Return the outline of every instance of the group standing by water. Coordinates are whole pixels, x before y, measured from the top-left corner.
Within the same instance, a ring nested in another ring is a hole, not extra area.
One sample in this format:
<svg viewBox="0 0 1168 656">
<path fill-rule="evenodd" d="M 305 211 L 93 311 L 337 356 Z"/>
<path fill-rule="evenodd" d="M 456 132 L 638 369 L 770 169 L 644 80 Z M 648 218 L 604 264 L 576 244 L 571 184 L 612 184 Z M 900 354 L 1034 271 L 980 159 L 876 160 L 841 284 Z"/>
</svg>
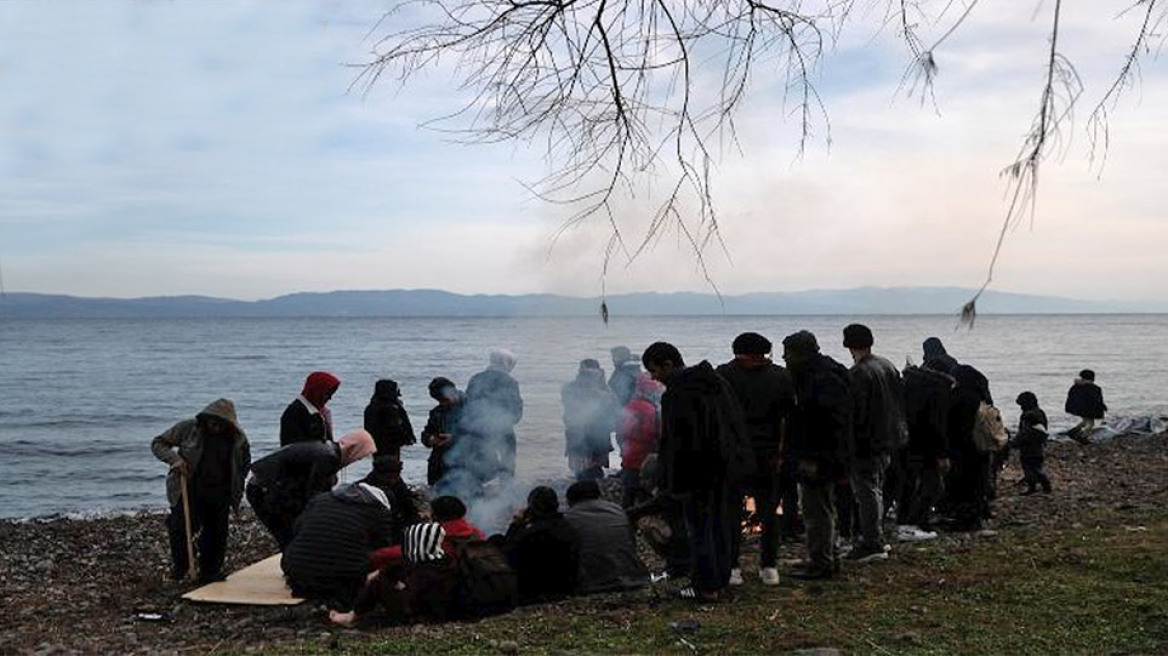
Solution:
<svg viewBox="0 0 1168 656">
<path fill-rule="evenodd" d="M 821 353 L 816 335 L 802 330 L 782 339 L 782 366 L 771 360 L 772 342 L 759 333 L 742 333 L 731 342 L 732 359 L 716 368 L 706 360 L 691 366 L 669 342 L 655 342 L 637 360 L 624 345 L 611 350 L 613 371 L 608 380 L 598 359 L 584 358 L 562 392 L 566 460 L 574 477 L 563 513 L 555 489 L 535 487 L 504 533 L 487 537 L 466 518 L 492 480 L 514 488 L 517 425 L 524 415 L 513 352 L 492 350 L 487 368 L 470 379 L 463 393 L 451 379 L 436 376 L 427 388 L 435 404 L 419 437 L 430 450 L 426 478 L 433 497 L 426 513 L 417 494 L 401 478 L 401 448 L 417 441 L 395 380 L 378 380 L 364 415 L 364 427 L 334 440 L 329 401 L 342 383 L 329 372 L 313 372 L 280 419 L 280 448 L 254 462 L 231 401 L 222 398 L 154 439 L 152 452 L 170 465 L 168 526 L 175 579 L 193 570 L 196 533 L 200 581 L 221 580 L 229 516 L 244 495 L 283 552 L 282 566 L 294 594 L 327 601 L 334 621 L 347 623 L 379 606 L 405 617 L 472 616 L 558 595 L 638 588 L 650 581 L 633 539 L 638 531 L 665 561 L 667 575 L 689 580 L 679 595 L 706 602 L 722 599 L 728 587 L 743 584 L 743 524 L 759 528 L 758 577 L 765 586 L 778 584 L 777 552 L 780 541 L 804 540 L 807 558 L 789 574 L 801 579 L 830 579 L 839 574 L 841 562 L 865 563 L 889 558 L 885 521 L 895 522 L 900 540 L 935 538 L 934 529 L 978 531 L 990 514 L 1000 468 L 1012 447 L 1019 451 L 1028 493 L 1053 489 L 1042 467 L 1049 422 L 1032 391 L 1017 395 L 1022 414 L 1016 435 L 1009 440 L 984 375 L 971 365 L 959 363 L 934 336 L 923 341 L 923 364 L 900 369 L 873 352 L 875 336 L 864 324 L 850 324 L 841 333 L 852 360 L 850 368 Z M 1068 393 L 1065 410 L 1084 419 L 1070 436 L 1084 441 L 1106 408 L 1092 371 L 1084 370 Z M 620 504 L 601 498 L 612 451 L 619 450 Z M 373 471 L 359 482 L 337 486 L 338 471 L 372 455 Z"/>
</svg>

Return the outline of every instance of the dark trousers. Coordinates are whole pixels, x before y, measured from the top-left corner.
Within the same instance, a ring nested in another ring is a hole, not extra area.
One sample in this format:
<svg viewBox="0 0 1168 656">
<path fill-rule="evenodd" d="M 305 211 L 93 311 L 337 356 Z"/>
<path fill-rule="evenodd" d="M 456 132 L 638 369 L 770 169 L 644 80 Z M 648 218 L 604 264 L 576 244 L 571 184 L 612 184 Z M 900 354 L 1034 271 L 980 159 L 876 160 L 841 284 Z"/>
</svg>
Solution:
<svg viewBox="0 0 1168 656">
<path fill-rule="evenodd" d="M 281 552 L 291 540 L 294 523 L 306 504 L 303 500 L 290 498 L 291 494 L 283 494 L 274 486 L 262 485 L 253 480 L 248 483 L 246 489 L 246 496 L 258 519 L 266 527 L 278 544 Z"/>
<path fill-rule="evenodd" d="M 225 558 L 229 524 L 230 502 L 226 499 L 200 499 L 192 495 L 190 507 L 191 515 L 191 530 L 196 536 L 196 547 L 200 580 L 211 580 L 221 575 Z M 172 575 L 177 579 L 185 575 L 190 565 L 188 555 L 183 506 L 179 503 L 172 507 L 166 523 L 168 529 L 173 568 Z"/>
<path fill-rule="evenodd" d="M 936 458 L 911 455 L 905 454 L 902 460 L 903 464 L 902 471 L 904 476 L 897 505 L 897 524 L 914 525 L 926 531 L 930 524 L 930 513 L 940 500 L 944 493 L 944 482 L 936 464 Z"/>
<path fill-rule="evenodd" d="M 954 452 L 951 459 L 952 465 L 946 484 L 948 500 L 956 522 L 954 528 L 958 530 L 975 530 L 982 528 L 982 521 L 988 511 L 988 498 L 986 470 L 989 466 L 989 455 L 972 449 Z"/>
<path fill-rule="evenodd" d="M 794 539 L 802 529 L 802 519 L 800 513 L 800 507 L 798 477 L 798 468 L 794 459 L 788 458 L 781 466 L 778 481 L 778 495 L 782 513 L 780 521 L 780 532 L 783 539 Z"/>
<path fill-rule="evenodd" d="M 1048 492 L 1052 489 L 1050 481 L 1043 471 L 1044 461 L 1044 456 L 1020 457 L 1020 461 L 1024 474 L 1024 481 L 1027 485 L 1029 491 L 1034 491 L 1040 484 L 1043 490 Z"/>
<path fill-rule="evenodd" d="M 741 527 L 746 516 L 743 504 L 744 496 L 752 496 L 755 506 L 755 515 L 761 528 L 759 566 L 764 568 L 776 566 L 779 537 L 778 520 L 776 513 L 779 503 L 779 494 L 778 475 L 774 473 L 760 473 L 751 477 L 741 492 L 735 496 L 735 506 L 739 512 L 733 533 L 731 560 L 733 568 L 740 567 L 740 554 L 743 537 Z"/>
<path fill-rule="evenodd" d="M 830 479 L 809 482 L 805 481 L 800 484 L 802 493 L 804 516 L 806 527 L 806 544 L 808 567 L 816 572 L 830 572 L 834 570 L 836 555 L 836 532 L 835 481 Z"/>
<path fill-rule="evenodd" d="M 724 484 L 713 488 L 692 491 L 682 503 L 682 510 L 690 543 L 691 565 L 691 580 L 696 591 L 709 593 L 721 591 L 728 586 L 731 567 L 731 553 L 738 515 L 728 485 Z"/>
<path fill-rule="evenodd" d="M 619 475 L 623 490 L 622 497 L 622 507 L 627 509 L 647 500 L 649 495 L 641 486 L 640 481 L 640 470 L 626 468 L 622 468 Z"/>
</svg>

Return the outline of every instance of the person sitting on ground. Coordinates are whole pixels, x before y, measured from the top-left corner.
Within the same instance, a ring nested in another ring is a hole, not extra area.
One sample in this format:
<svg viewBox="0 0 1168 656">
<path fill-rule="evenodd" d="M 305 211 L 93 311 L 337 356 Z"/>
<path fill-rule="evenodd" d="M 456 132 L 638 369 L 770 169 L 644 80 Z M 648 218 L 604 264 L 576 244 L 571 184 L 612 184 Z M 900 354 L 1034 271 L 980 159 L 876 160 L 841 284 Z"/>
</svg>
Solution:
<svg viewBox="0 0 1168 656">
<path fill-rule="evenodd" d="M 455 543 L 459 541 L 486 540 L 486 535 L 466 519 L 467 507 L 455 496 L 440 496 L 430 502 L 430 520 L 438 523 L 443 527 L 445 538 L 442 545 L 449 556 L 456 556 Z M 370 555 L 374 569 L 385 571 L 401 563 L 404 557 L 403 552 L 404 536 L 402 541 L 378 550 Z"/>
<path fill-rule="evenodd" d="M 528 603 L 571 595 L 579 585 L 580 537 L 560 512 L 558 496 L 551 487 L 539 486 L 529 492 L 526 507 L 515 515 L 505 535 L 501 538 L 493 536 L 492 541 L 500 544 L 511 566 L 517 572 L 520 602 Z"/>
<path fill-rule="evenodd" d="M 385 491 L 366 483 L 342 484 L 330 491 L 313 497 L 296 522 L 290 539 L 281 558 L 281 567 L 294 596 L 325 602 L 331 612 L 348 613 L 365 585 L 371 569 L 370 553 L 388 544 L 392 525 L 392 510 Z"/>
<path fill-rule="evenodd" d="M 1013 445 L 1019 452 L 1020 461 L 1024 474 L 1024 481 L 1028 489 L 1021 494 L 1026 495 L 1035 493 L 1037 486 L 1041 485 L 1043 492 L 1051 492 L 1051 483 L 1043 470 L 1044 460 L 1044 449 L 1048 436 L 1048 422 L 1045 412 L 1040 408 L 1035 394 L 1029 391 L 1020 393 L 1016 400 L 1022 411 L 1018 431 L 1013 441 Z"/>
<path fill-rule="evenodd" d="M 427 484 L 433 487 L 439 487 L 450 468 L 446 461 L 451 450 L 460 433 L 460 424 L 466 396 L 446 377 L 435 377 L 428 385 L 428 393 L 438 404 L 429 411 L 428 420 L 421 434 L 422 444 L 431 449 L 427 465 Z"/>
<path fill-rule="evenodd" d="M 1089 444 L 1090 436 L 1095 426 L 1096 421 L 1102 419 L 1107 409 L 1103 399 L 1102 390 L 1095 382 L 1095 372 L 1089 369 L 1083 369 L 1068 391 L 1064 410 L 1069 414 L 1079 417 L 1080 423 L 1067 432 L 1067 436 L 1082 444 Z"/>
<path fill-rule="evenodd" d="M 390 455 L 381 458 L 375 457 L 372 469 L 361 481 L 373 485 L 386 492 L 393 509 L 393 530 L 391 544 L 401 544 L 406 528 L 422 521 L 420 510 L 423 504 L 420 496 L 409 487 L 401 477 L 402 463 L 398 457 Z"/>
<path fill-rule="evenodd" d="M 336 483 L 336 476 L 340 469 L 372 454 L 375 449 L 373 438 L 363 429 L 344 435 L 339 442 L 298 442 L 285 446 L 251 464 L 252 475 L 246 487 L 247 498 L 257 517 L 273 536 L 282 551 L 291 538 L 292 529 L 297 518 L 313 495 L 330 490 Z"/>
<path fill-rule="evenodd" d="M 381 379 L 376 382 L 374 393 L 364 411 L 364 428 L 373 436 L 376 446 L 375 459 L 391 456 L 400 458 L 400 448 L 416 443 L 415 434 L 406 411 L 401 402 L 401 392 L 396 381 L 389 379 Z"/>
<path fill-rule="evenodd" d="M 352 625 L 358 618 L 367 615 L 379 605 L 384 607 L 391 618 L 406 621 L 426 620 L 441 621 L 449 618 L 454 608 L 459 581 L 458 567 L 455 561 L 443 546 L 449 538 L 441 525 L 435 522 L 421 522 L 406 529 L 402 552 L 402 559 L 369 575 L 368 580 L 350 612 L 330 611 L 330 621 L 345 626 Z"/>
<path fill-rule="evenodd" d="M 282 447 L 299 442 L 331 442 L 333 438 L 333 424 L 327 404 L 340 386 L 340 380 L 330 372 L 316 371 L 308 375 L 300 395 L 288 405 L 281 417 L 280 424 L 280 443 Z"/>
<path fill-rule="evenodd" d="M 243 491 L 244 479 L 250 463 L 250 446 L 246 435 L 237 422 L 234 404 L 229 399 L 218 399 L 207 406 L 193 419 L 183 420 L 152 440 L 151 449 L 156 458 L 170 465 L 167 481 L 167 495 L 171 511 L 166 521 L 172 558 L 171 579 L 180 580 L 187 574 L 190 567 L 184 505 L 185 496 L 190 514 L 190 529 L 198 534 L 199 580 L 204 583 L 221 579 L 226 550 L 230 509 L 238 511 Z"/>
<path fill-rule="evenodd" d="M 638 589 L 648 583 L 648 571 L 638 558 L 628 517 L 618 504 L 601 498 L 600 487 L 596 481 L 578 481 L 569 487 L 566 493 L 569 509 L 563 516 L 579 535 L 580 545 L 579 578 L 577 592 L 584 594 Z"/>
<path fill-rule="evenodd" d="M 636 377 L 633 396 L 626 405 L 617 432 L 617 439 L 621 452 L 621 468 L 620 477 L 623 487 L 622 506 L 628 508 L 647 499 L 639 481 L 644 459 L 658 450 L 660 439 L 660 429 L 659 406 L 664 387 L 645 372 L 639 372 Z"/>
</svg>

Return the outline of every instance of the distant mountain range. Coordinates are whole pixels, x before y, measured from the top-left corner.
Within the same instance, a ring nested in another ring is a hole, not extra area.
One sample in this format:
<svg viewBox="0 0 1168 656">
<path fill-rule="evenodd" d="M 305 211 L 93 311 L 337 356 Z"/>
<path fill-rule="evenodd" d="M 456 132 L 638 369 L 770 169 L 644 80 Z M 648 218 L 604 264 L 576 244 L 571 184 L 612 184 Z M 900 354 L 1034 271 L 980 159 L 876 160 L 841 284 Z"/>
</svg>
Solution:
<svg viewBox="0 0 1168 656">
<path fill-rule="evenodd" d="M 438 290 L 339 291 L 320 293 L 296 293 L 258 301 L 245 301 L 199 296 L 176 296 L 127 299 L 94 298 L 28 293 L 10 293 L 0 296 L 0 318 L 154 318 L 342 316 L 363 317 L 462 316 L 582 316 L 599 314 L 600 297 L 585 298 L 546 294 L 502 295 L 464 295 Z M 710 293 L 633 293 L 608 296 L 608 309 L 613 316 L 692 315 L 852 315 L 907 314 L 955 314 L 975 291 L 970 289 L 914 287 L 755 293 L 720 297 Z M 1168 304 L 1091 301 L 988 290 L 978 302 L 978 313 L 1005 314 L 1147 313 L 1168 312 Z"/>
</svg>

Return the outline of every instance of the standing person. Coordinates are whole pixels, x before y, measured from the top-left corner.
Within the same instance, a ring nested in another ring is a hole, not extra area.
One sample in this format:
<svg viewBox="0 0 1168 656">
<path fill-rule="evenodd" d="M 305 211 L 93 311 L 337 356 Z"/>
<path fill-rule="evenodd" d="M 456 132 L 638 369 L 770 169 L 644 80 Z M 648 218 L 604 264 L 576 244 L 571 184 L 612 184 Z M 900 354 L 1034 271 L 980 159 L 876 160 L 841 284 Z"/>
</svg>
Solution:
<svg viewBox="0 0 1168 656">
<path fill-rule="evenodd" d="M 401 402 L 401 392 L 396 381 L 389 379 L 381 379 L 376 382 L 374 393 L 364 411 L 364 429 L 372 435 L 376 446 L 375 459 L 391 456 L 400 459 L 400 448 L 416 443 L 414 431 L 407 413 Z"/>
<path fill-rule="evenodd" d="M 832 578 L 836 572 L 836 512 L 834 490 L 836 478 L 845 474 L 852 429 L 851 401 L 847 369 L 830 357 L 821 354 L 815 335 L 805 330 L 788 335 L 783 341 L 783 358 L 794 380 L 797 405 L 791 423 L 791 455 L 798 463 L 806 533 L 807 564 L 791 574 L 796 578 L 812 580 Z"/>
<path fill-rule="evenodd" d="M 490 352 L 488 369 L 476 374 L 469 380 L 466 390 L 467 403 L 464 416 L 464 425 L 473 440 L 479 443 L 478 452 L 482 456 L 469 463 L 477 468 L 476 475 L 482 483 L 499 474 L 509 480 L 514 478 L 516 454 L 516 441 L 515 426 L 523 417 L 523 403 L 518 383 L 510 374 L 516 363 L 516 356 L 508 350 L 498 349 Z"/>
<path fill-rule="evenodd" d="M 1044 459 L 1044 448 L 1048 438 L 1048 423 L 1046 414 L 1039 406 L 1036 395 L 1029 391 L 1023 391 L 1015 400 L 1022 411 L 1018 431 L 1014 439 L 1014 445 L 1018 450 L 1027 488 L 1022 494 L 1029 495 L 1036 492 L 1036 488 L 1040 485 L 1044 493 L 1050 493 L 1052 488 L 1049 479 L 1043 471 Z"/>
<path fill-rule="evenodd" d="M 282 447 L 298 442 L 328 442 L 333 440 L 333 424 L 327 404 L 339 387 L 341 381 L 329 372 L 317 371 L 309 374 L 300 395 L 288 405 L 280 419 L 280 443 Z"/>
<path fill-rule="evenodd" d="M 186 575 L 191 564 L 188 558 L 184 495 L 188 501 L 191 531 L 198 533 L 199 581 L 203 583 L 221 580 L 227 542 L 230 510 L 238 511 L 243 491 L 244 481 L 251 459 L 248 439 L 238 423 L 233 401 L 221 398 L 209 404 L 193 419 L 181 421 L 152 440 L 151 449 L 154 456 L 171 467 L 167 477 L 167 496 L 171 510 L 167 523 L 172 560 L 171 578 L 179 581 Z"/>
<path fill-rule="evenodd" d="M 1067 436 L 1082 444 L 1088 444 L 1096 421 L 1102 419 L 1107 409 L 1104 402 L 1101 388 L 1095 384 L 1095 372 L 1089 369 L 1083 369 L 1068 391 L 1064 410 L 1069 414 L 1079 417 L 1080 423 L 1067 432 Z"/>
<path fill-rule="evenodd" d="M 923 364 L 926 368 L 944 373 L 951 374 L 952 371 L 958 364 L 957 360 L 948 354 L 941 340 L 936 337 L 929 337 L 922 343 L 923 359 Z"/>
<path fill-rule="evenodd" d="M 974 441 L 973 432 L 981 404 L 992 405 L 987 382 L 982 374 L 969 365 L 960 364 L 952 370 L 956 385 L 952 393 L 948 417 L 948 427 L 951 469 L 946 482 L 947 499 L 955 520 L 951 528 L 956 531 L 977 531 L 983 529 L 983 522 L 989 512 L 990 458 L 991 454 L 980 451 Z"/>
<path fill-rule="evenodd" d="M 897 499 L 897 525 L 915 528 L 919 531 L 903 530 L 916 538 L 923 532 L 928 532 L 931 524 L 931 511 L 944 494 L 944 479 L 950 470 L 948 428 L 948 416 L 951 390 L 956 383 L 951 376 L 922 367 L 908 366 L 903 373 L 906 421 L 909 435 L 908 445 L 900 452 L 901 470 L 904 476 Z"/>
<path fill-rule="evenodd" d="M 613 366 L 613 371 L 607 383 L 617 400 L 618 407 L 624 407 L 632 397 L 635 391 L 635 382 L 637 375 L 642 372 L 640 365 L 632 354 L 629 348 L 625 346 L 617 346 L 610 350 Z"/>
<path fill-rule="evenodd" d="M 376 448 L 373 439 L 365 430 L 357 430 L 345 435 L 337 442 L 299 442 L 281 448 L 256 461 L 251 467 L 252 475 L 246 486 L 247 498 L 256 515 L 276 540 L 281 550 L 285 548 L 292 536 L 294 524 L 313 495 L 330 490 L 336 483 L 336 474 L 344 467 L 372 454 Z"/>
<path fill-rule="evenodd" d="M 621 450 L 621 480 L 623 488 L 622 505 L 626 509 L 646 499 L 647 495 L 640 482 L 642 466 L 646 458 L 658 450 L 660 438 L 660 421 L 659 410 L 660 398 L 664 388 L 646 372 L 639 372 L 637 376 L 633 396 L 624 407 L 616 436 Z"/>
<path fill-rule="evenodd" d="M 563 418 L 565 427 L 566 455 L 571 469 L 577 480 L 595 480 L 604 477 L 604 470 L 609 464 L 609 454 L 613 449 L 611 442 L 611 433 L 617 407 L 615 397 L 605 384 L 604 373 L 595 359 L 585 359 L 580 362 L 576 378 L 562 388 Z"/>
<path fill-rule="evenodd" d="M 452 381 L 444 377 L 435 377 L 428 385 L 429 394 L 438 404 L 430 410 L 427 422 L 421 434 L 422 444 L 431 449 L 427 465 L 427 483 L 432 487 L 437 486 L 452 465 L 446 461 L 460 431 L 460 424 L 465 402 L 465 396 Z"/>
<path fill-rule="evenodd" d="M 677 347 L 665 342 L 656 342 L 648 347 L 642 356 L 642 362 L 651 375 L 666 386 L 662 399 L 662 435 L 659 455 L 662 472 L 662 489 L 680 498 L 691 547 L 692 564 L 691 587 L 681 593 L 700 601 L 717 601 L 729 583 L 732 566 L 731 558 L 738 517 L 733 489 L 754 472 L 753 454 L 743 421 L 741 410 L 732 390 L 707 361 L 687 368 Z"/>
<path fill-rule="evenodd" d="M 887 559 L 883 530 L 884 502 L 883 496 L 884 474 L 890 463 L 890 453 L 908 443 L 904 411 L 904 392 L 900 373 L 890 361 L 872 353 L 874 339 L 871 330 L 863 324 L 851 324 L 843 329 L 843 346 L 850 351 L 854 363 L 849 372 L 849 384 L 852 400 L 853 445 L 849 470 L 849 477 L 860 524 L 852 533 L 857 538 L 847 559 L 856 563 Z"/>
<path fill-rule="evenodd" d="M 752 497 L 762 530 L 759 561 L 759 575 L 764 585 L 778 585 L 779 577 L 776 565 L 779 536 L 776 512 L 779 504 L 779 480 L 781 468 L 781 455 L 786 437 L 786 421 L 796 405 L 793 382 L 787 370 L 771 361 L 772 343 L 759 333 L 748 332 L 738 335 L 732 342 L 733 360 L 718 367 L 716 371 L 729 384 L 742 408 L 746 428 L 758 468 L 735 496 L 734 503 L 741 511 L 743 494 Z M 734 535 L 730 584 L 737 585 L 742 583 L 740 556 L 742 533 L 736 530 Z"/>
</svg>

